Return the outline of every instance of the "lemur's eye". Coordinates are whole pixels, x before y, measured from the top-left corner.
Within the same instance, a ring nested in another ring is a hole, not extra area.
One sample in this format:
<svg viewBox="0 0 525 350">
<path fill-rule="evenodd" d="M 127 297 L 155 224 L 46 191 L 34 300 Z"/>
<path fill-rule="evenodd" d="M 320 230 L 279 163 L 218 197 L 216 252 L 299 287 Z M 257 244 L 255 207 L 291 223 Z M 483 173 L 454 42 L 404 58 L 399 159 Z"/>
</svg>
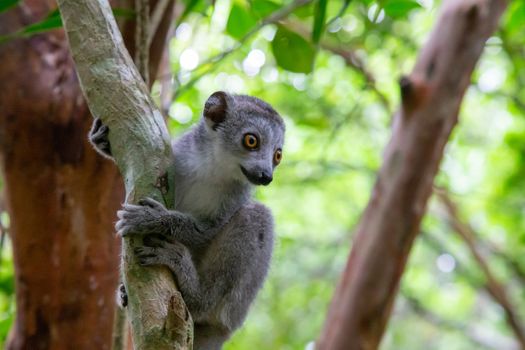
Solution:
<svg viewBox="0 0 525 350">
<path fill-rule="evenodd" d="M 281 162 L 282 156 L 282 151 L 283 150 L 279 149 L 275 151 L 273 159 L 275 165 L 277 165 Z"/>
<path fill-rule="evenodd" d="M 243 144 L 247 149 L 252 150 L 253 150 L 258 147 L 259 141 L 256 135 L 249 133 L 248 133 L 244 135 L 243 140 Z"/>
</svg>

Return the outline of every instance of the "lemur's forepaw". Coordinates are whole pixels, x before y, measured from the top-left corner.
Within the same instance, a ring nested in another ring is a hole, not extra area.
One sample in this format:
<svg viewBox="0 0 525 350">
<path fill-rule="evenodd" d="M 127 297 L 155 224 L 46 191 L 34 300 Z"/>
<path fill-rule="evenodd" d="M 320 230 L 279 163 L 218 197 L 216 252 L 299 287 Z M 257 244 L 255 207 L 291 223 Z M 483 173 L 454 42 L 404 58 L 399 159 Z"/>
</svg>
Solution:
<svg viewBox="0 0 525 350">
<path fill-rule="evenodd" d="M 132 234 L 144 235 L 154 233 L 167 234 L 169 229 L 169 223 L 167 222 L 168 210 L 160 203 L 150 198 L 146 198 L 139 201 L 139 205 L 124 204 L 121 210 L 117 211 L 118 220 L 115 226 L 117 233 L 122 236 L 126 236 Z"/>
<path fill-rule="evenodd" d="M 116 297 L 116 301 L 117 305 L 121 308 L 125 308 L 128 304 L 128 296 L 126 291 L 125 286 L 122 282 L 117 289 Z"/>
<path fill-rule="evenodd" d="M 108 137 L 109 128 L 103 124 L 100 118 L 96 118 L 91 129 L 89 133 L 89 141 L 100 154 L 108 158 L 112 158 L 111 148 Z"/>
<path fill-rule="evenodd" d="M 168 267 L 172 270 L 175 270 L 174 266 L 178 264 L 185 254 L 187 254 L 187 248 L 182 244 L 176 241 L 168 239 L 164 236 L 158 235 L 151 235 L 145 237 L 143 241 L 144 246 L 135 248 L 134 252 L 141 266 L 164 265 Z"/>
</svg>

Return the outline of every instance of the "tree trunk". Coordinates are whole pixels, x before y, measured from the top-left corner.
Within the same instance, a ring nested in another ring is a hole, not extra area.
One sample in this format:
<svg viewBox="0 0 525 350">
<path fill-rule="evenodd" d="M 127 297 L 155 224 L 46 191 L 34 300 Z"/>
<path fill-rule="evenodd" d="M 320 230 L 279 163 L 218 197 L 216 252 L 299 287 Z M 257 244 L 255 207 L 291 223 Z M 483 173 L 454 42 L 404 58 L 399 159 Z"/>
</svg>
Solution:
<svg viewBox="0 0 525 350">
<path fill-rule="evenodd" d="M 11 41 L 0 46 L 0 139 L 1 161 L 5 181 L 6 201 L 11 220 L 10 230 L 14 253 L 17 313 L 7 349 L 108 349 L 111 343 L 114 308 L 114 295 L 118 277 L 119 245 L 113 230 L 114 215 L 123 197 L 123 188 L 115 166 L 96 155 L 88 144 L 86 136 L 91 122 L 88 109 L 82 97 L 64 35 L 61 31 Z M 27 1 L 20 7 L 2 15 L 0 19 L 0 32 L 4 34 L 41 19 L 55 6 L 52 1 Z"/>
<path fill-rule="evenodd" d="M 87 141 L 87 135 L 92 119 L 82 95 L 63 31 L 58 30 L 26 39 L 16 39 L 0 45 L 0 160 L 5 181 L 6 201 L 11 220 L 10 230 L 14 253 L 17 314 L 9 339 L 7 349 L 110 349 L 112 341 L 112 331 L 115 306 L 114 297 L 118 279 L 120 242 L 114 235 L 115 213 L 125 197 L 121 178 L 114 164 L 97 155 Z M 25 1 L 15 8 L 0 15 L 0 34 L 11 33 L 24 26 L 42 19 L 57 6 L 55 1 Z M 154 77 L 160 59 L 173 10 L 172 0 L 152 43 L 151 72 Z M 126 21 L 126 35 L 133 39 L 133 21 Z M 152 8 L 157 1 L 152 0 Z"/>
<path fill-rule="evenodd" d="M 173 183 L 170 167 L 173 161 L 168 133 L 161 113 L 155 106 L 146 87 L 125 48 L 107 0 L 58 0 L 59 7 L 82 87 L 90 108 L 95 115 L 100 116 L 110 130 L 109 136 L 114 156 L 125 183 L 128 203 L 148 196 L 163 200 L 168 208 L 172 206 L 174 189 L 169 185 Z M 172 275 L 165 267 L 155 267 L 141 268 L 135 261 L 132 248 L 140 243 L 138 238 L 124 238 L 123 265 L 128 298 L 128 314 L 131 320 L 133 341 L 136 349 L 181 349 L 192 348 L 192 320 L 180 294 L 176 289 Z M 83 14 L 81 22 L 78 17 L 79 13 Z"/>
<path fill-rule="evenodd" d="M 386 149 L 383 163 L 370 200 L 358 227 L 350 256 L 341 280 L 336 290 L 317 349 L 374 349 L 378 347 L 387 322 L 410 249 L 419 229 L 420 224 L 445 145 L 452 129 L 457 122 L 457 115 L 463 95 L 470 82 L 470 75 L 483 49 L 485 41 L 493 32 L 506 5 L 505 0 L 477 0 L 459 1 L 449 0 L 444 2 L 440 17 L 410 76 L 400 80 L 402 105 L 394 120 L 392 137 Z"/>
</svg>

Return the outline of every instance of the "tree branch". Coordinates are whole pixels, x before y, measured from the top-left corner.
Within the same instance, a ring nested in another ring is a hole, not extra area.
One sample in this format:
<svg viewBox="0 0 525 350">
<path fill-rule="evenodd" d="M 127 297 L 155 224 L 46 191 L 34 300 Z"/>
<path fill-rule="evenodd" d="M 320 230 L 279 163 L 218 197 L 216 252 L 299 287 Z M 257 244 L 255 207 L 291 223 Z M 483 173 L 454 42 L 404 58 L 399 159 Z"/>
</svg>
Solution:
<svg viewBox="0 0 525 350">
<path fill-rule="evenodd" d="M 452 129 L 457 122 L 457 115 L 463 95 L 470 82 L 470 76 L 481 54 L 486 40 L 495 29 L 506 4 L 505 0 L 484 0 L 454 1 L 450 0 L 444 2 L 441 14 L 427 43 L 422 50 L 413 72 L 400 81 L 402 105 L 394 120 L 392 137 L 385 151 L 384 159 L 371 198 L 358 226 L 348 263 L 336 291 L 317 348 L 330 350 L 374 349 L 378 347 L 389 317 L 408 255 L 419 228 L 446 143 Z"/>
<path fill-rule="evenodd" d="M 516 277 L 518 282 L 525 288 L 525 271 L 520 262 L 514 257 L 510 256 L 508 252 L 506 252 L 501 248 L 493 242 L 485 242 L 486 247 L 490 252 L 504 261 L 504 262 Z"/>
<path fill-rule="evenodd" d="M 167 187 L 173 175 L 169 170 L 172 160 L 169 136 L 162 116 L 150 97 L 147 87 L 137 71 L 124 45 L 107 0 L 58 0 L 59 7 L 82 88 L 93 115 L 99 116 L 110 129 L 109 137 L 116 162 L 125 181 L 127 202 L 135 202 L 141 198 L 148 196 L 164 201 L 167 207 L 172 207 L 174 190 Z M 133 340 L 136 349 L 191 349 L 192 337 L 192 320 L 179 293 L 176 289 L 171 273 L 166 268 L 141 268 L 133 257 L 133 247 L 141 242 L 136 238 L 125 238 L 123 242 L 123 268 L 128 297 L 128 314 L 131 321 Z"/>
<path fill-rule="evenodd" d="M 470 342 L 477 346 L 476 349 L 482 348 L 487 349 L 501 350 L 506 349 L 517 349 L 517 344 L 513 338 L 496 333 L 492 334 L 486 329 L 473 323 L 461 323 L 453 320 L 447 319 L 426 308 L 418 299 L 403 292 L 402 294 L 405 300 L 414 313 L 429 323 L 439 328 L 443 328 L 463 334 Z"/>
<path fill-rule="evenodd" d="M 507 322 L 513 331 L 522 348 L 525 348 L 525 334 L 523 326 L 510 301 L 504 287 L 497 279 L 492 272 L 486 260 L 478 248 L 477 236 L 471 226 L 465 223 L 460 220 L 456 204 L 451 199 L 444 189 L 436 189 L 435 192 L 446 210 L 447 218 L 451 227 L 466 243 L 472 255 L 486 278 L 486 289 L 494 300 L 501 306 L 505 313 Z"/>
</svg>

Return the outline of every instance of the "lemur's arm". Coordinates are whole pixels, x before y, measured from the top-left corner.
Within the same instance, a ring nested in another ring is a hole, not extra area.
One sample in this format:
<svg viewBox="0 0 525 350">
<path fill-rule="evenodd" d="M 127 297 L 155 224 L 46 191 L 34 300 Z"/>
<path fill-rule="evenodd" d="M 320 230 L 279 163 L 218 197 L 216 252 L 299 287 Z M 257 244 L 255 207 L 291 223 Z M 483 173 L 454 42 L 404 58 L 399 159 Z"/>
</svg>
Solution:
<svg viewBox="0 0 525 350">
<path fill-rule="evenodd" d="M 169 211 L 163 205 L 152 199 L 147 198 L 139 202 L 140 206 L 132 205 L 124 205 L 122 210 L 117 213 L 119 220 L 116 226 L 118 233 L 124 236 L 130 233 L 132 227 L 134 234 L 148 234 L 155 233 L 170 236 L 178 241 L 191 248 L 192 247 L 206 243 L 213 234 L 210 230 L 218 224 L 198 221 L 188 215 L 175 211 Z M 108 136 L 109 128 L 104 125 L 98 117 L 94 122 L 89 134 L 89 140 L 97 151 L 106 158 L 112 159 L 111 148 Z"/>
<path fill-rule="evenodd" d="M 175 275 L 181 292 L 196 323 L 202 323 L 222 328 L 230 332 L 241 325 L 252 302 L 266 277 L 273 248 L 273 221 L 270 211 L 261 204 L 251 203 L 238 211 L 213 239 L 198 266 L 194 264 L 189 250 L 182 244 L 176 241 L 169 242 L 161 237 L 147 236 L 144 240 L 145 247 L 136 248 L 135 252 L 141 265 L 166 265 Z"/>
<path fill-rule="evenodd" d="M 123 205 L 123 209 L 116 212 L 119 220 L 116 224 L 117 233 L 123 236 L 134 234 L 142 235 L 157 234 L 165 236 L 169 239 L 175 240 L 191 248 L 207 243 L 213 235 L 213 229 L 212 224 L 198 221 L 191 216 L 177 211 L 168 210 L 160 203 L 150 198 L 146 198 L 139 201 L 139 205 L 133 205 L 127 204 Z"/>
</svg>

